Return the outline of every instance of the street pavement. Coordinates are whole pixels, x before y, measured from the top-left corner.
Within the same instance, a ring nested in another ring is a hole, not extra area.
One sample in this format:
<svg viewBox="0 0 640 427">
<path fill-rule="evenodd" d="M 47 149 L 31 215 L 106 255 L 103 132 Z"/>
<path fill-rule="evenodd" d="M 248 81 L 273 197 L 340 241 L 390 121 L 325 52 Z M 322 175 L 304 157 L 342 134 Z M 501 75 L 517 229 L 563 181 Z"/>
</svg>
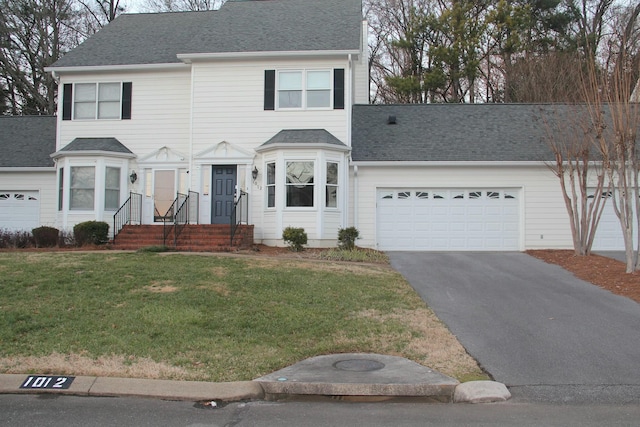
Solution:
<svg viewBox="0 0 640 427">
<path fill-rule="evenodd" d="M 618 296 L 579 279 L 560 267 L 546 263 L 523 253 L 463 253 L 389 252 L 391 265 L 404 276 L 436 314 L 449 328 L 467 350 L 494 379 L 507 385 L 514 396 L 537 401 L 592 401 L 638 402 L 640 398 L 640 303 Z"/>
</svg>

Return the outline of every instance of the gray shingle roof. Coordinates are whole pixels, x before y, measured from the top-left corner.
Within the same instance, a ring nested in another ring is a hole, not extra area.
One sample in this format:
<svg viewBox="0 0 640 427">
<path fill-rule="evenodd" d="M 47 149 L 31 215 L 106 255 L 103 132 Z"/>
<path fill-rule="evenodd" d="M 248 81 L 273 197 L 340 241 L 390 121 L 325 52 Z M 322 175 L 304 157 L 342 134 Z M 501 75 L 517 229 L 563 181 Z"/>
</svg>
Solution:
<svg viewBox="0 0 640 427">
<path fill-rule="evenodd" d="M 347 148 L 345 144 L 325 129 L 298 129 L 294 130 L 283 130 L 261 145 L 260 148 L 265 148 L 272 145 L 281 144 L 325 144 L 334 145 Z"/>
<path fill-rule="evenodd" d="M 0 158 L 0 167 L 53 167 L 54 163 L 49 155 L 55 151 L 56 139 L 56 117 L 52 116 L 0 116 L 0 150 L 2 154 Z"/>
<path fill-rule="evenodd" d="M 550 118 L 564 117 L 575 112 L 576 106 L 540 104 L 421 104 L 417 105 L 356 105 L 353 109 L 352 155 L 353 161 L 549 161 L 554 159 L 546 139 Z M 389 116 L 395 116 L 397 124 L 387 124 Z"/>
<path fill-rule="evenodd" d="M 119 153 L 132 154 L 132 152 L 118 140 L 116 138 L 109 137 L 105 138 L 76 138 L 71 142 L 60 150 L 60 152 L 96 151 L 101 151 Z"/>
<path fill-rule="evenodd" d="M 55 63 L 52 67 L 100 66 L 113 65 L 180 63 L 177 54 L 196 53 L 265 52 L 335 50 L 358 50 L 360 45 L 360 32 L 362 23 L 361 0 L 253 0 L 249 1 L 227 1 L 219 11 L 189 12 L 149 14 L 126 14 L 119 17 Z"/>
</svg>

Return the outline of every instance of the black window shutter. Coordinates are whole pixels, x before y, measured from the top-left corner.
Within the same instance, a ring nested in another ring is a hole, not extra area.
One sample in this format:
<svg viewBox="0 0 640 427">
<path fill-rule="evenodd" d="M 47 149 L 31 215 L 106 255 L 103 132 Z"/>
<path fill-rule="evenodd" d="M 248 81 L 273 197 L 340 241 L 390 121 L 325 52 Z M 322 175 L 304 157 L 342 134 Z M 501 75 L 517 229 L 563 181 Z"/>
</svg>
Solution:
<svg viewBox="0 0 640 427">
<path fill-rule="evenodd" d="M 344 77 L 344 69 L 334 69 L 334 109 L 345 109 L 345 91 L 344 84 L 345 86 Z"/>
<path fill-rule="evenodd" d="M 275 70 L 265 70 L 264 98 L 264 110 L 275 110 Z"/>
<path fill-rule="evenodd" d="M 131 108 L 132 100 L 131 102 L 132 94 L 132 82 L 124 82 L 122 86 L 122 104 L 121 119 L 126 120 L 131 119 Z"/>
<path fill-rule="evenodd" d="M 64 84 L 63 87 L 62 111 L 62 120 L 72 120 L 72 105 L 73 101 L 72 97 L 73 91 L 73 84 Z"/>
</svg>

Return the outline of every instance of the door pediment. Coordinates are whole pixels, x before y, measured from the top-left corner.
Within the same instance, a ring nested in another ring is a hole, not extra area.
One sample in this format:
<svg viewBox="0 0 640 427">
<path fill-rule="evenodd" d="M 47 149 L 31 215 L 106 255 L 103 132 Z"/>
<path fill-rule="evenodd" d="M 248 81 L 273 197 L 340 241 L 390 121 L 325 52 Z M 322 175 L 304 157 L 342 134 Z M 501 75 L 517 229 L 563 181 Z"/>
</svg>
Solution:
<svg viewBox="0 0 640 427">
<path fill-rule="evenodd" d="M 166 146 L 164 146 L 159 149 L 138 159 L 138 164 L 145 166 L 146 165 L 184 165 L 188 160 L 188 156 Z"/>
<path fill-rule="evenodd" d="M 255 156 L 255 152 L 252 150 L 248 150 L 235 144 L 230 143 L 226 141 L 222 141 L 211 146 L 205 150 L 195 155 L 194 159 L 196 163 L 205 164 L 251 164 Z"/>
</svg>

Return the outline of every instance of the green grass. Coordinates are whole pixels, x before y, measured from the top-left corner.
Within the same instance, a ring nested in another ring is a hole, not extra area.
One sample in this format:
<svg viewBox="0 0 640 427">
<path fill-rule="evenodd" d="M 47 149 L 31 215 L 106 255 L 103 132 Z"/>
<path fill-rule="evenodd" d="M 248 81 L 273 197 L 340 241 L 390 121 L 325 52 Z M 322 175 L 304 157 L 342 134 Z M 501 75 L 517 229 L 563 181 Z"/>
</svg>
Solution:
<svg viewBox="0 0 640 427">
<path fill-rule="evenodd" d="M 424 309 L 424 304 L 400 276 L 384 267 L 342 268 L 333 264 L 313 266 L 275 260 L 209 256 L 145 253 L 27 253 L 0 253 L 0 358 L 43 357 L 51 354 L 80 355 L 95 359 L 102 356 L 122 356 L 133 361 L 143 358 L 182 368 L 193 379 L 216 381 L 249 380 L 314 355 L 342 352 L 373 352 L 402 353 L 417 333 L 408 325 L 393 319 L 382 320 L 359 314 L 364 312 L 385 314 Z"/>
</svg>

